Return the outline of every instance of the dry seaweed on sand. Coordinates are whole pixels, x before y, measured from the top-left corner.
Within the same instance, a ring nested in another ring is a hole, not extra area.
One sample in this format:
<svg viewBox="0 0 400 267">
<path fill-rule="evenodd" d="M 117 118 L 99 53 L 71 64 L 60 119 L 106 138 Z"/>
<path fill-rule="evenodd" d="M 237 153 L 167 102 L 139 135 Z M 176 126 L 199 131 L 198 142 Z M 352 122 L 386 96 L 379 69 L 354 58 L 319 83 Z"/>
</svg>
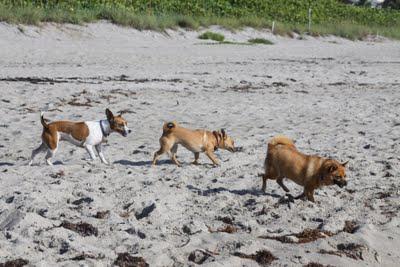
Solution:
<svg viewBox="0 0 400 267">
<path fill-rule="evenodd" d="M 303 265 L 303 267 L 333 267 L 335 266 L 329 265 L 325 265 L 315 262 L 310 262 L 307 264 Z"/>
<path fill-rule="evenodd" d="M 27 265 L 29 262 L 26 260 L 21 258 L 17 258 L 19 259 L 11 260 L 7 261 L 3 263 L 0 263 L 0 267 L 21 267 Z"/>
<path fill-rule="evenodd" d="M 364 260 L 363 255 L 363 251 L 365 248 L 365 246 L 359 244 L 353 243 L 350 243 L 346 244 L 338 244 L 337 246 L 337 250 L 328 250 L 322 249 L 317 253 L 324 254 L 334 255 L 337 256 L 342 257 L 343 255 L 349 258 L 351 258 L 355 260 Z"/>
<path fill-rule="evenodd" d="M 354 221 L 345 220 L 345 225 L 342 231 L 353 234 L 354 233 L 361 227 Z"/>
<path fill-rule="evenodd" d="M 254 260 L 255 261 L 262 266 L 266 266 L 270 265 L 273 261 L 277 260 L 278 258 L 273 255 L 270 251 L 263 249 L 265 250 L 260 250 L 258 251 L 254 254 L 248 254 L 237 252 L 236 251 L 233 255 L 241 258 Z"/>
<path fill-rule="evenodd" d="M 208 229 L 210 233 L 222 232 L 229 233 L 234 233 L 238 231 L 238 229 L 232 225 L 227 224 L 227 225 L 224 226 L 214 230 L 212 228 L 208 226 Z"/>
<path fill-rule="evenodd" d="M 104 211 L 99 211 L 92 217 L 99 219 L 104 219 L 108 217 L 110 213 L 110 211 L 108 210 Z"/>
<path fill-rule="evenodd" d="M 260 236 L 259 238 L 267 239 L 271 239 L 279 241 L 283 243 L 307 243 L 312 242 L 318 239 L 323 238 L 329 237 L 335 235 L 331 232 L 317 229 L 308 229 L 308 228 L 297 234 L 291 234 L 279 236 Z M 297 238 L 297 240 L 293 240 L 292 238 L 289 238 L 293 236 Z"/>
<path fill-rule="evenodd" d="M 114 265 L 121 267 L 147 267 L 150 265 L 141 257 L 136 257 L 132 256 L 128 253 L 119 253 L 116 260 L 114 261 Z"/>
<path fill-rule="evenodd" d="M 90 224 L 83 222 L 76 223 L 72 223 L 67 221 L 63 221 L 60 226 L 64 228 L 75 232 L 85 237 L 86 236 L 90 236 L 92 235 L 97 236 L 98 234 L 98 229 Z"/>
</svg>

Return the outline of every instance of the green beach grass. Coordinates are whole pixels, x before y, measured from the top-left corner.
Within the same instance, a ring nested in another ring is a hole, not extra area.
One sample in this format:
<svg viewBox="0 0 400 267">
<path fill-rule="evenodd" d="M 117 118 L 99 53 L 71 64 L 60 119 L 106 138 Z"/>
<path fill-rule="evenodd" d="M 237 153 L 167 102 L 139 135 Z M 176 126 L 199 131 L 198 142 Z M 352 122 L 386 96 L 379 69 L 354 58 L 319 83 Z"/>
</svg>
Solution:
<svg viewBox="0 0 400 267">
<path fill-rule="evenodd" d="M 221 0 L 216 1 L 208 0 L 88 0 L 60 0 L 56 1 L 38 0 L 0 0 L 0 21 L 15 24 L 21 24 L 38 25 L 43 22 L 48 22 L 82 24 L 102 20 L 107 20 L 113 23 L 142 30 L 151 30 L 162 31 L 169 28 L 173 29 L 179 27 L 194 29 L 216 25 L 232 30 L 240 29 L 244 27 L 252 27 L 258 29 L 271 27 L 273 20 L 275 23 L 274 34 L 290 36 L 292 32 L 321 36 L 330 34 L 350 39 L 361 39 L 369 35 L 380 35 L 395 39 L 400 39 L 400 11 L 388 9 L 376 9 L 342 4 L 335 0 Z M 312 10 L 312 20 L 311 29 L 308 31 L 308 10 L 311 6 Z"/>
<path fill-rule="evenodd" d="M 224 41 L 225 38 L 224 35 L 221 34 L 208 31 L 197 37 L 200 39 L 208 40 L 212 40 L 220 42 Z"/>
<path fill-rule="evenodd" d="M 249 39 L 248 42 L 254 44 L 260 44 L 271 45 L 274 43 L 264 38 L 252 38 L 254 39 Z"/>
</svg>

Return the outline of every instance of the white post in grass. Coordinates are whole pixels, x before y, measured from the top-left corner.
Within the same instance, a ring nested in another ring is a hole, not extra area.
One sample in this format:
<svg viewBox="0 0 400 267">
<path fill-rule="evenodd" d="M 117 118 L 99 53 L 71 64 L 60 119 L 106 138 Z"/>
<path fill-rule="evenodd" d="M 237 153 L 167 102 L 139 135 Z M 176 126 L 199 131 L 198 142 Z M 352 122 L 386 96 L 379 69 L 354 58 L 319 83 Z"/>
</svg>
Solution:
<svg viewBox="0 0 400 267">
<path fill-rule="evenodd" d="M 271 30 L 273 35 L 274 33 L 275 25 L 275 21 L 273 21 L 272 25 L 272 29 Z"/>
<path fill-rule="evenodd" d="M 312 11 L 311 6 L 308 10 L 308 31 L 310 35 L 311 32 L 311 15 Z"/>
</svg>

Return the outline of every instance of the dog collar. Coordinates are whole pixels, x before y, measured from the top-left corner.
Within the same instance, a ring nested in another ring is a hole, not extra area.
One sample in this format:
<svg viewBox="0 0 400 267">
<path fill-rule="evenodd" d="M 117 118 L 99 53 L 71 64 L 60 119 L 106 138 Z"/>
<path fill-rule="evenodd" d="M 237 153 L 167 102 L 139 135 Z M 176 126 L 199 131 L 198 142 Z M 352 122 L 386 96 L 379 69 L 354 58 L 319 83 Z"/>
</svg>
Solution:
<svg viewBox="0 0 400 267">
<path fill-rule="evenodd" d="M 107 120 L 100 120 L 99 124 L 100 122 L 100 125 L 101 131 L 104 137 L 108 137 L 110 133 L 109 126 L 109 124 Z"/>
</svg>

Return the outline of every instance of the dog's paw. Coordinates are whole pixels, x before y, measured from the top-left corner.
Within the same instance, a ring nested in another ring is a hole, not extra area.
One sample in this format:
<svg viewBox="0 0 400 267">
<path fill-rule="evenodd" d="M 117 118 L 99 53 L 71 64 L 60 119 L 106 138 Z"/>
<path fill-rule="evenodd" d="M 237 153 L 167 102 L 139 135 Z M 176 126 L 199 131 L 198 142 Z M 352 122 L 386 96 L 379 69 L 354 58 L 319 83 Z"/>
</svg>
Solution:
<svg viewBox="0 0 400 267">
<path fill-rule="evenodd" d="M 287 198 L 288 196 L 288 201 L 294 203 L 295 197 L 294 196 L 290 194 L 286 194 Z"/>
</svg>

